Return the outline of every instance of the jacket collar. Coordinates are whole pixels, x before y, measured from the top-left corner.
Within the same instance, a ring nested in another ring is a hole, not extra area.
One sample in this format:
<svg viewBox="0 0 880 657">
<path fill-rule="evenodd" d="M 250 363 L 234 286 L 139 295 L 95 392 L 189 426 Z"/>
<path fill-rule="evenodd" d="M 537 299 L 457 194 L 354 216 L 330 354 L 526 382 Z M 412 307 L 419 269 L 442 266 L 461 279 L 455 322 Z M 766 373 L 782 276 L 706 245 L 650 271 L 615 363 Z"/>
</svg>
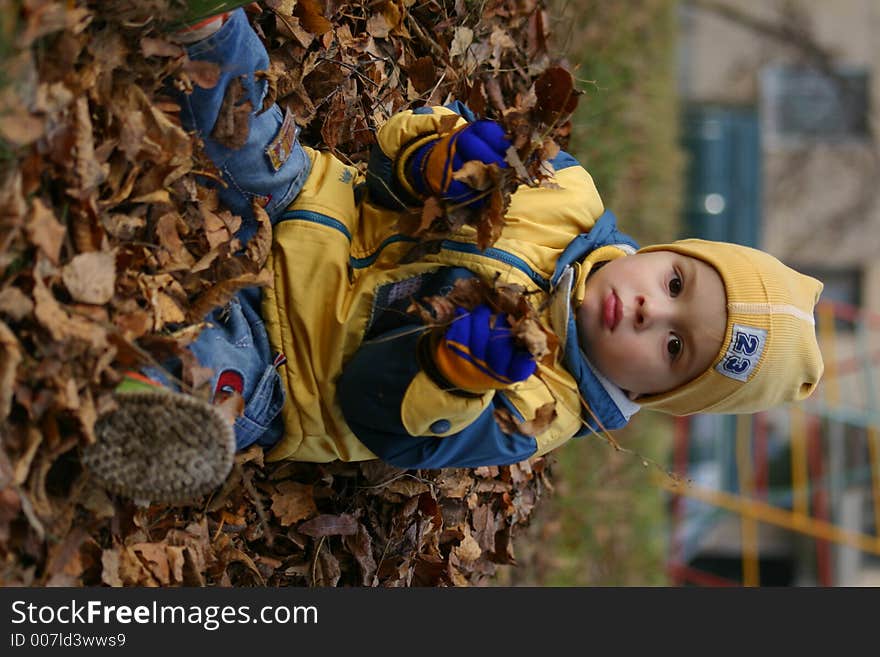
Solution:
<svg viewBox="0 0 880 657">
<path fill-rule="evenodd" d="M 576 380 L 581 397 L 586 401 L 604 428 L 611 430 L 624 426 L 633 414 L 639 410 L 639 405 L 631 401 L 622 390 L 603 375 L 590 363 L 580 346 L 575 320 L 575 315 L 572 311 L 573 295 L 578 304 L 582 298 L 584 281 L 595 264 L 633 253 L 639 247 L 631 238 L 617 231 L 613 214 L 607 211 L 599 219 L 592 230 L 575 238 L 561 255 L 552 280 L 553 288 L 550 309 L 550 323 L 559 338 L 563 351 L 562 358 L 566 368 Z M 601 429 L 589 414 L 584 414 L 584 421 L 587 426 L 575 435 L 581 436 Z"/>
</svg>

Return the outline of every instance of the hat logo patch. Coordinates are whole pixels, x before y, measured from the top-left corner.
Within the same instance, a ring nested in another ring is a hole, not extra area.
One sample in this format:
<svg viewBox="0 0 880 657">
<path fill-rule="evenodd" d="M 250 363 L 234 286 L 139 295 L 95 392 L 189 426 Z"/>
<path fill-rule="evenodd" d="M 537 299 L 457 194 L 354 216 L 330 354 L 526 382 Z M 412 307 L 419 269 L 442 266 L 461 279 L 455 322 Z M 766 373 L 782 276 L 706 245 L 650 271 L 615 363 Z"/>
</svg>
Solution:
<svg viewBox="0 0 880 657">
<path fill-rule="evenodd" d="M 759 328 L 733 324 L 733 337 L 724 356 L 716 366 L 715 370 L 727 377 L 744 382 L 748 380 L 761 358 L 767 340 L 767 330 Z"/>
</svg>

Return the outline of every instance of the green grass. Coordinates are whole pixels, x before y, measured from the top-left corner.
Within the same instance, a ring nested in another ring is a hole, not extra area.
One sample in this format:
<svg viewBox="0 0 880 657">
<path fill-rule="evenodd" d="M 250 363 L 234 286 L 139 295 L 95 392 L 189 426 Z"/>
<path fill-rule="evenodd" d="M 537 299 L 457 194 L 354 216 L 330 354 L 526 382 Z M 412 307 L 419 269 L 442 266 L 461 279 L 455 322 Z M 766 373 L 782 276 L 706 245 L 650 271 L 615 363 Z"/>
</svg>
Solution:
<svg viewBox="0 0 880 657">
<path fill-rule="evenodd" d="M 671 0 L 551 0 L 551 29 L 584 91 L 575 116 L 570 150 L 592 174 L 606 206 L 617 214 L 619 227 L 643 244 L 674 240 L 678 233 L 682 201 L 683 157 L 678 145 L 678 103 L 675 91 L 675 2 Z M 558 586 L 664 586 L 668 523 L 664 495 L 652 481 L 656 466 L 644 462 L 666 465 L 672 440 L 672 420 L 656 413 L 646 412 L 638 414 L 626 429 L 614 435 L 625 448 L 641 456 L 615 451 L 604 439 L 594 436 L 570 442 L 554 454 L 553 480 L 557 490 L 547 499 L 526 533 L 515 545 L 520 566 L 505 573 L 499 583 Z"/>
<path fill-rule="evenodd" d="M 593 436 L 568 444 L 558 454 L 554 470 L 557 490 L 551 501 L 548 515 L 558 527 L 543 584 L 553 586 L 651 586 L 667 584 L 664 566 L 667 549 L 667 518 L 664 506 L 664 496 L 652 481 L 658 465 L 665 465 L 671 442 L 671 433 L 668 420 L 656 414 L 645 414 L 615 436 L 629 452 L 618 452 L 603 439 Z"/>
<path fill-rule="evenodd" d="M 617 214 L 620 227 L 644 245 L 676 238 L 681 209 L 684 160 L 678 146 L 678 101 L 675 91 L 675 58 L 676 2 L 672 0 L 633 0 L 629 2 L 610 0 L 550 0 L 551 26 L 559 51 L 565 53 L 583 92 L 574 118 L 571 149 L 591 173 L 607 207 Z"/>
</svg>

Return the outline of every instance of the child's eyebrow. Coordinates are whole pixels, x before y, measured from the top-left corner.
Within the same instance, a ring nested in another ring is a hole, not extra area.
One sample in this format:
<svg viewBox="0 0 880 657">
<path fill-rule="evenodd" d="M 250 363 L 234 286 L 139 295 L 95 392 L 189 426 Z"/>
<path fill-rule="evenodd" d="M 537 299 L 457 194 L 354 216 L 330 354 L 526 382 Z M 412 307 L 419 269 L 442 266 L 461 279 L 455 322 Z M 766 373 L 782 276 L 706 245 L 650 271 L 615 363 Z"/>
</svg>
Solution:
<svg viewBox="0 0 880 657">
<path fill-rule="evenodd" d="M 688 315 L 686 321 L 681 322 L 680 330 L 683 347 L 682 357 L 676 360 L 679 368 L 686 371 L 692 367 L 698 351 L 696 347 L 698 336 L 692 326 L 692 316 Z M 695 294 L 699 277 L 698 270 L 691 258 L 682 258 L 678 264 L 679 274 L 682 279 L 682 295 L 678 298 L 682 300 L 688 300 Z"/>
<path fill-rule="evenodd" d="M 693 262 L 690 258 L 685 257 L 680 260 L 678 264 L 678 268 L 682 281 L 683 294 L 686 296 L 692 296 L 694 292 L 695 284 L 698 277 L 697 274 L 697 270 Z"/>
</svg>

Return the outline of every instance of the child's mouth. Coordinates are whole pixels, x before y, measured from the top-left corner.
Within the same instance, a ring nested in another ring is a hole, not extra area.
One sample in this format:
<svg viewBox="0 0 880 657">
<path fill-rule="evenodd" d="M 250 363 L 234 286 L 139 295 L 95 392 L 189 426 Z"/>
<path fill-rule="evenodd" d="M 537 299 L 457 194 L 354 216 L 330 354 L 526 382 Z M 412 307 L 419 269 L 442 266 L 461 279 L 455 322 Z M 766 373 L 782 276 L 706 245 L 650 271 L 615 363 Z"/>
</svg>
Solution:
<svg viewBox="0 0 880 657">
<path fill-rule="evenodd" d="M 603 303 L 603 318 L 606 328 L 612 331 L 616 328 L 622 316 L 623 311 L 622 304 L 614 291 L 611 291 L 606 297 Z"/>
</svg>

